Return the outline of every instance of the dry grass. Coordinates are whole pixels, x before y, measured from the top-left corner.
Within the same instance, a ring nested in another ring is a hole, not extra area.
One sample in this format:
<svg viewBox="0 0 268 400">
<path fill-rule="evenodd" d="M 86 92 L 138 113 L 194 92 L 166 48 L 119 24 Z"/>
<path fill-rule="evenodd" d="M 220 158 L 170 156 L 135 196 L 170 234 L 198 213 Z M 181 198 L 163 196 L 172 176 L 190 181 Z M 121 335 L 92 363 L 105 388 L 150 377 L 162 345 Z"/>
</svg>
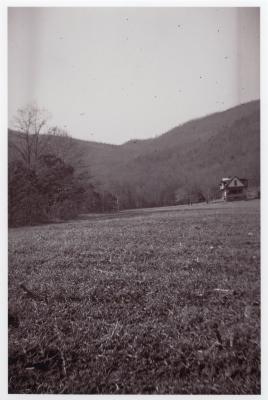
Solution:
<svg viewBox="0 0 268 400">
<path fill-rule="evenodd" d="M 252 201 L 226 204 L 124 213 L 116 216 L 94 217 L 63 224 L 11 229 L 9 235 L 9 393 L 143 393 L 260 394 L 260 299 L 259 202 Z"/>
</svg>

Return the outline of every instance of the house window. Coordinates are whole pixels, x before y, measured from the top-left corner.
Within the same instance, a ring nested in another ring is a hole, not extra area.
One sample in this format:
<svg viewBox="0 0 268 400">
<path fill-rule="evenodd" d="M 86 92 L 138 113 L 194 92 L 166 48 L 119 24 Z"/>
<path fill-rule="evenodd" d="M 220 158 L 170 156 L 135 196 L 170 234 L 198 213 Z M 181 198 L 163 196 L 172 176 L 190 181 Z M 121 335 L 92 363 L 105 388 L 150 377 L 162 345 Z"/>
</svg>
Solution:
<svg viewBox="0 0 268 400">
<path fill-rule="evenodd" d="M 237 185 L 237 181 L 235 179 L 234 184 L 236 187 Z"/>
</svg>

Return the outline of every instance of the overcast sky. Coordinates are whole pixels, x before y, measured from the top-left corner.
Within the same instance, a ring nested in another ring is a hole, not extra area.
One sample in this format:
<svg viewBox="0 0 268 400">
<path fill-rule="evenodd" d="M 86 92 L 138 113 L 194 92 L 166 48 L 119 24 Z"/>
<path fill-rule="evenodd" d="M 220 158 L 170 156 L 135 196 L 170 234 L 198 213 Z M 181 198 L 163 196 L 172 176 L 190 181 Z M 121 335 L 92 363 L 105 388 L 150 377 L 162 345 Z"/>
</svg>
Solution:
<svg viewBox="0 0 268 400">
<path fill-rule="evenodd" d="M 9 121 L 15 115 L 17 109 L 33 102 L 49 110 L 53 116 L 49 124 L 66 128 L 73 137 L 89 140 L 120 144 L 130 139 L 154 137 L 188 120 L 228 108 L 260 97 L 259 72 L 259 8 L 129 8 L 39 8 L 18 8 L 9 8 L 8 51 Z"/>
</svg>

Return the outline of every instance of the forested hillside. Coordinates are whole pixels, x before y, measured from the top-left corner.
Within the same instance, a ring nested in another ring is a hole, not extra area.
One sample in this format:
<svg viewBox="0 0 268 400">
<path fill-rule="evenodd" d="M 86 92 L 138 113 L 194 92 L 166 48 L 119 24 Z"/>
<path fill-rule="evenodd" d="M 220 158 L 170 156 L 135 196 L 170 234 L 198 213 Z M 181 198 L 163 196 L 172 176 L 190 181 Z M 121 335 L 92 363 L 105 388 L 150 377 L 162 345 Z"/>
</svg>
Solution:
<svg viewBox="0 0 268 400">
<path fill-rule="evenodd" d="M 249 179 L 249 186 L 258 186 L 260 179 L 260 101 L 253 101 L 228 110 L 188 122 L 169 131 L 156 138 L 144 140 L 132 140 L 122 145 L 113 145 L 79 140 L 61 137 L 53 137 L 50 141 L 51 150 L 56 149 L 63 159 L 81 173 L 86 173 L 90 182 L 99 189 L 113 194 L 118 200 L 120 208 L 126 208 L 167 205 L 184 201 L 190 192 L 198 198 L 217 197 L 219 180 L 224 176 L 235 175 Z M 14 146 L 10 146 L 9 160 L 18 157 Z M 18 143 L 19 139 L 14 132 L 9 131 L 9 140 Z"/>
</svg>

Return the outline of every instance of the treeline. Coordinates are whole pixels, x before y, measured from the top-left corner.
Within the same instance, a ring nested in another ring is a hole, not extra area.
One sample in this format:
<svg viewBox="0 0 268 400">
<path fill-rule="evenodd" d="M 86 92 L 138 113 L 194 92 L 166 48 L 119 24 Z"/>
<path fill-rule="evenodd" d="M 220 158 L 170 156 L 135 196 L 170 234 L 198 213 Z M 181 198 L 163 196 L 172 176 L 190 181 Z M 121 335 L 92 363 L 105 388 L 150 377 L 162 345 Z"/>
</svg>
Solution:
<svg viewBox="0 0 268 400">
<path fill-rule="evenodd" d="M 14 161 L 9 163 L 8 176 L 8 193 L 9 199 L 8 210 L 9 226 L 31 225 L 39 223 L 69 219 L 74 217 L 81 213 L 111 211 L 115 209 L 116 205 L 115 198 L 109 193 L 98 193 L 95 189 L 93 185 L 79 179 L 75 174 L 73 167 L 65 163 L 59 158 L 51 154 L 40 156 L 37 169 L 28 169 L 22 161 Z"/>
<path fill-rule="evenodd" d="M 166 180 L 162 174 L 157 175 L 154 171 L 146 179 L 140 176 L 140 177 L 131 178 L 131 174 L 129 174 L 129 179 L 122 180 L 107 186 L 112 193 L 117 197 L 120 210 L 121 209 L 130 209 L 152 207 L 158 207 L 201 202 L 208 202 L 219 198 L 221 194 L 219 191 L 218 181 L 213 176 L 208 183 L 204 176 L 204 181 L 196 182 L 198 180 L 193 176 L 188 175 L 185 180 L 178 176 L 171 174 L 166 176 Z"/>
<path fill-rule="evenodd" d="M 19 138 L 15 141 L 10 140 L 9 145 L 17 156 L 9 158 L 8 173 L 8 214 L 9 226 L 34 225 L 32 224 L 70 219 L 81 213 L 110 211 L 115 210 L 117 205 L 116 198 L 110 193 L 106 191 L 98 191 L 90 180 L 90 173 L 82 173 L 62 158 L 69 152 L 60 145 L 67 142 L 71 143 L 65 132 L 61 131 L 57 128 L 45 130 L 45 119 L 42 111 L 30 105 L 26 109 L 21 110 L 17 119 Z M 55 135 L 61 139 L 55 141 Z M 45 134 L 41 135 L 43 130 Z"/>
</svg>

